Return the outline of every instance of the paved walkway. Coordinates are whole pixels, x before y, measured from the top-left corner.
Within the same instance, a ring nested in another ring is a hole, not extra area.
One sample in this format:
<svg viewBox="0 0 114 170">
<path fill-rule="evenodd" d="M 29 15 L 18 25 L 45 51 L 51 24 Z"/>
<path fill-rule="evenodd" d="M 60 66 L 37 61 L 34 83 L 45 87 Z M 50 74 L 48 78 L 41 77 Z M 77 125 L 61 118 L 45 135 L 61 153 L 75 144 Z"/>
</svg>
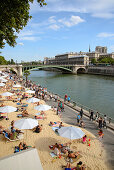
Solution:
<svg viewBox="0 0 114 170">
<path fill-rule="evenodd" d="M 114 170 L 114 134 L 113 132 L 106 129 L 103 129 L 104 136 L 103 140 L 103 144 L 107 154 L 107 162 L 110 168 L 107 170 L 111 169 L 109 170 Z M 79 112 L 77 112 L 71 108 L 65 105 L 65 112 L 62 112 L 62 121 L 68 124 L 75 125 L 76 125 L 77 121 L 76 122 L 77 114 Z M 91 121 L 86 117 L 84 115 L 83 119 L 86 125 L 86 126 L 85 130 L 86 129 L 92 133 L 96 136 L 98 136 L 97 133 L 98 133 L 98 129 L 96 124 L 94 124 L 96 123 Z M 52 99 L 51 101 L 47 101 L 46 103 L 52 106 L 56 106 L 56 108 L 58 103 L 53 101 Z"/>
</svg>

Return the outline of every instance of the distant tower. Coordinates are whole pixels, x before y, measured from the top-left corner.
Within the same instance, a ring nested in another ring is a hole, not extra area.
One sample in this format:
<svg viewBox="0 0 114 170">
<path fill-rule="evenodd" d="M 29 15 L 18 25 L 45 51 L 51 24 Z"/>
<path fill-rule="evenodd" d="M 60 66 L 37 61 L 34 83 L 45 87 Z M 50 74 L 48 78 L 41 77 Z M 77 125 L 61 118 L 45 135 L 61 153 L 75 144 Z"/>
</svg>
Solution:
<svg viewBox="0 0 114 170">
<path fill-rule="evenodd" d="M 89 46 L 89 52 L 91 52 L 90 45 Z"/>
</svg>

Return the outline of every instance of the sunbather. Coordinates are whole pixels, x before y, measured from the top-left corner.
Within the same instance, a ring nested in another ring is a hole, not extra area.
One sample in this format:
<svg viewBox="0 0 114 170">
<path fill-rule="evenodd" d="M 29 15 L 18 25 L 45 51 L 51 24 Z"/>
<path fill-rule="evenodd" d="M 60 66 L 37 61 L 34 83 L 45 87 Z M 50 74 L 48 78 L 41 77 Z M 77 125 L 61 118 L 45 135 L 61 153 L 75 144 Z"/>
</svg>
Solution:
<svg viewBox="0 0 114 170">
<path fill-rule="evenodd" d="M 60 121 L 54 122 L 50 121 L 49 125 L 51 126 L 60 124 Z"/>
<path fill-rule="evenodd" d="M 31 147 L 31 148 L 35 148 L 36 147 L 28 146 L 25 142 L 21 143 L 23 142 L 20 142 L 19 146 L 15 146 L 15 150 L 14 153 L 27 149 Z"/>
<path fill-rule="evenodd" d="M 72 151 L 68 151 L 68 157 L 71 158 L 77 158 L 77 157 L 79 154 L 79 152 L 75 153 Z"/>
<path fill-rule="evenodd" d="M 42 125 L 37 125 L 39 126 L 36 126 L 33 132 L 40 133 L 42 130 Z"/>
<path fill-rule="evenodd" d="M 41 115 L 37 116 L 34 116 L 35 119 L 47 119 L 47 117 L 45 116 L 41 116 L 43 115 L 39 116 Z"/>
</svg>

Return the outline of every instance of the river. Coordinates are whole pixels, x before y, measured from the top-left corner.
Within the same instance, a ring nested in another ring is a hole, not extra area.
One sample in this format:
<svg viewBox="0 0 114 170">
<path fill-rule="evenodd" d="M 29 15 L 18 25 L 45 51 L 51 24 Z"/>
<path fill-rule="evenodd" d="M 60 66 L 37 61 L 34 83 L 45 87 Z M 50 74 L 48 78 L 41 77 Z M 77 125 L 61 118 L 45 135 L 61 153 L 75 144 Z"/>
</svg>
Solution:
<svg viewBox="0 0 114 170">
<path fill-rule="evenodd" d="M 40 71 L 31 71 L 31 75 L 30 73 L 29 79 L 33 81 L 37 84 L 39 84 L 44 87 L 45 87 L 50 91 L 54 93 L 56 93 L 62 96 L 63 98 L 65 94 L 66 94 L 71 97 L 71 100 L 78 102 L 101 113 L 111 117 L 114 119 L 114 77 L 105 76 L 93 75 L 81 74 L 77 75 L 67 74 L 61 74 L 60 72 L 56 72 L 44 71 L 38 70 Z"/>
</svg>

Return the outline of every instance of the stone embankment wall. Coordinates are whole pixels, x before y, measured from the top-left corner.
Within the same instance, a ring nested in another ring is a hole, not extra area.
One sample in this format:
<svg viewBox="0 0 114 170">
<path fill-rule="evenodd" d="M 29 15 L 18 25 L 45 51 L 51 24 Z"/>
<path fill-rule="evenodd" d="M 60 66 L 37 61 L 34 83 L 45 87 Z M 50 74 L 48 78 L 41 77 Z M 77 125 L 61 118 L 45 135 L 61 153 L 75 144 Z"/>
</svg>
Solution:
<svg viewBox="0 0 114 170">
<path fill-rule="evenodd" d="M 101 75 L 105 75 L 114 76 L 114 65 L 113 67 L 111 66 L 99 67 L 93 66 L 89 66 L 87 70 L 87 73 L 90 74 L 95 74 L 99 75 L 97 74 Z"/>
</svg>

